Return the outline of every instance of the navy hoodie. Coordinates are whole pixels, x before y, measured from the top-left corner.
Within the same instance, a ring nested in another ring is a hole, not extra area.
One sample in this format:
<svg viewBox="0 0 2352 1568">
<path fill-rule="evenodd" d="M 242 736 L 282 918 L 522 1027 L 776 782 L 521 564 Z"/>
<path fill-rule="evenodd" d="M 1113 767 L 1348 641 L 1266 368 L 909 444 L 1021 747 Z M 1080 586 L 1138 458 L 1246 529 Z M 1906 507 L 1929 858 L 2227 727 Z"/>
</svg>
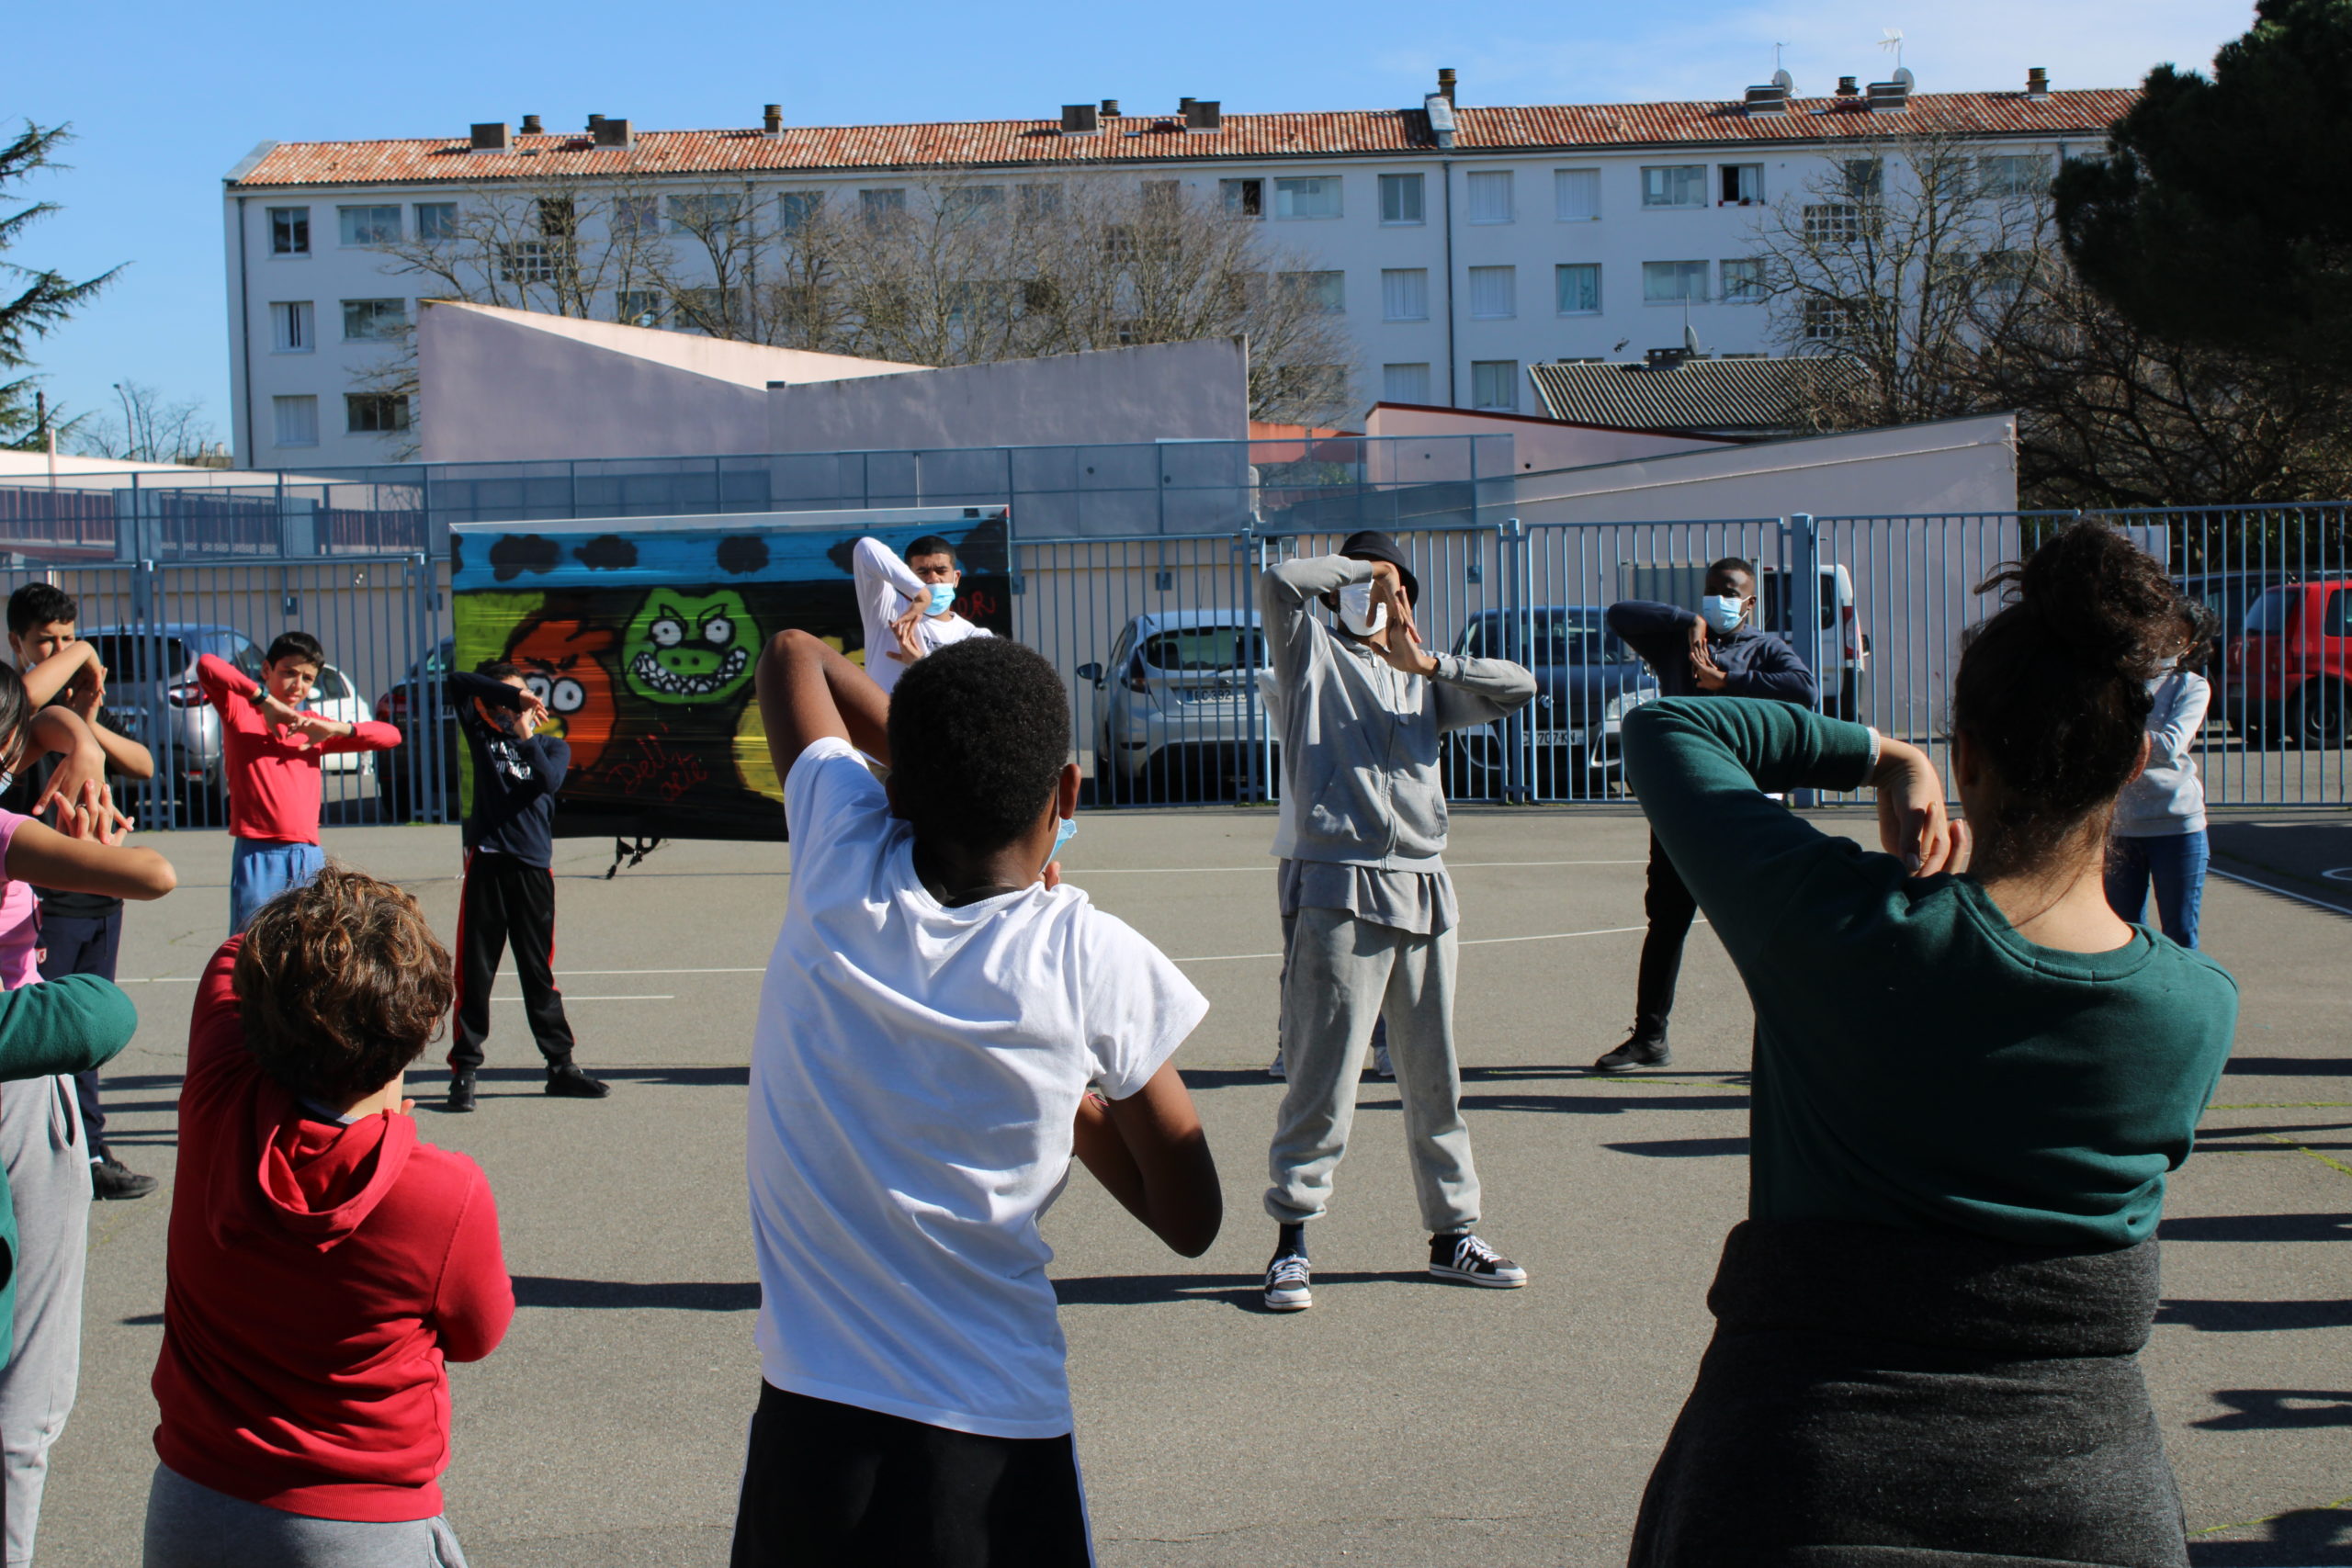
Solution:
<svg viewBox="0 0 2352 1568">
<path fill-rule="evenodd" d="M 552 737 L 520 738 L 487 722 L 475 705 L 477 700 L 512 712 L 521 706 L 522 689 L 488 676 L 455 671 L 447 676 L 447 695 L 469 748 L 474 766 L 473 805 L 464 828 L 466 849 L 501 854 L 543 869 L 551 865 L 551 816 L 571 760 L 567 742 Z"/>
</svg>

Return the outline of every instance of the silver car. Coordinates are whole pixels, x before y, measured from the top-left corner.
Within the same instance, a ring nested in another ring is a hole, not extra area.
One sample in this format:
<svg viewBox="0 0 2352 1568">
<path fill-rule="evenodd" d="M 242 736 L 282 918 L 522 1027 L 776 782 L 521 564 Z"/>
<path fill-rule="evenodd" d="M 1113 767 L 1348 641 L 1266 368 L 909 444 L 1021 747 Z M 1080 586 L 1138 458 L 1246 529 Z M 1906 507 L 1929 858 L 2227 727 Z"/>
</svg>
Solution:
<svg viewBox="0 0 2352 1568">
<path fill-rule="evenodd" d="M 167 780 L 184 796 L 221 794 L 224 787 L 220 723 L 196 678 L 199 656 L 215 654 L 254 680 L 260 680 L 264 650 L 243 633 L 224 625 L 174 622 L 147 627 L 99 626 L 85 634 L 107 671 L 105 717 L 114 728 L 147 746 L 155 758 L 158 782 Z"/>
<path fill-rule="evenodd" d="M 1258 675 L 1272 669 L 1256 613 L 1235 610 L 1200 610 L 1138 615 L 1122 630 L 1107 664 L 1083 664 L 1075 672 L 1094 687 L 1095 801 L 1102 805 L 1215 797 L 1235 794 L 1267 766 L 1252 743 L 1264 741 L 1265 718 L 1254 701 Z"/>
</svg>

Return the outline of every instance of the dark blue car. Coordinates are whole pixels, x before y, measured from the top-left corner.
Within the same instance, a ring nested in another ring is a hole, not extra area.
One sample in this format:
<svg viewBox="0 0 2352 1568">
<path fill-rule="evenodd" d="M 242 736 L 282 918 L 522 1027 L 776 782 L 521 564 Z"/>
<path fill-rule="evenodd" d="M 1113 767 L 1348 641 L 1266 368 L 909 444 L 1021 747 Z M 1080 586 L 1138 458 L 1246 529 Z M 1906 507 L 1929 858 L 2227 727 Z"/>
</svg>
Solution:
<svg viewBox="0 0 2352 1568">
<path fill-rule="evenodd" d="M 1468 620 L 1452 649 L 1460 655 L 1507 659 L 1529 667 L 1537 681 L 1537 700 L 1509 721 L 1461 732 L 1453 738 L 1449 783 L 1457 798 L 1502 798 L 1512 785 L 1540 799 L 1589 799 L 1610 795 L 1616 765 L 1615 734 L 1624 709 L 1657 695 L 1657 683 L 1638 657 L 1605 626 L 1603 605 L 1566 605 L 1481 613 Z M 1516 773 L 1506 767 L 1511 747 L 1520 749 Z"/>
</svg>

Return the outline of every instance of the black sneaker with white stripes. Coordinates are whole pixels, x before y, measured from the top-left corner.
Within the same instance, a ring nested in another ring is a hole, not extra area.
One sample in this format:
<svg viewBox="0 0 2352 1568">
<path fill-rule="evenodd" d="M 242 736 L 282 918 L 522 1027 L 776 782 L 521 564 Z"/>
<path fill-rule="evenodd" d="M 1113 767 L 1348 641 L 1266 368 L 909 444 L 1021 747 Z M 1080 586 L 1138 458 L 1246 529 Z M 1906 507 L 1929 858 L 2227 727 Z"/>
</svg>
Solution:
<svg viewBox="0 0 2352 1568">
<path fill-rule="evenodd" d="M 1265 1308 L 1274 1313 L 1304 1310 L 1311 1306 L 1310 1269 L 1308 1257 L 1297 1252 L 1283 1252 L 1274 1257 L 1268 1268 L 1263 1300 Z"/>
<path fill-rule="evenodd" d="M 1430 1274 L 1439 1279 L 1492 1288 L 1521 1288 L 1528 1282 L 1525 1269 L 1498 1253 L 1474 1233 L 1464 1232 L 1435 1235 L 1430 1239 Z"/>
</svg>

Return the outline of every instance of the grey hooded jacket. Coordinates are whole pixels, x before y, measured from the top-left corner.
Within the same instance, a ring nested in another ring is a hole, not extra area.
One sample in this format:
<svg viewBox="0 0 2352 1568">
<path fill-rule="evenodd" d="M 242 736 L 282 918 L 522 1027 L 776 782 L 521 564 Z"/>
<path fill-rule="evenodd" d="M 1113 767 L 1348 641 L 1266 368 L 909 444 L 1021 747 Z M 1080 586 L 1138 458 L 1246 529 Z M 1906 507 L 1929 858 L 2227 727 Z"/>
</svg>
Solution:
<svg viewBox="0 0 2352 1568">
<path fill-rule="evenodd" d="M 1261 611 L 1276 682 L 1283 694 L 1280 732 L 1286 778 L 1297 795 L 1295 859 L 1417 873 L 1442 873 L 1449 818 L 1439 761 L 1442 734 L 1495 721 L 1532 701 L 1536 682 L 1529 671 L 1507 660 L 1438 654 L 1435 676 L 1426 679 L 1396 671 L 1369 648 L 1336 634 L 1311 612 L 1322 593 L 1373 580 L 1374 563 L 1333 556 L 1287 561 L 1264 573 L 1261 584 Z"/>
</svg>

